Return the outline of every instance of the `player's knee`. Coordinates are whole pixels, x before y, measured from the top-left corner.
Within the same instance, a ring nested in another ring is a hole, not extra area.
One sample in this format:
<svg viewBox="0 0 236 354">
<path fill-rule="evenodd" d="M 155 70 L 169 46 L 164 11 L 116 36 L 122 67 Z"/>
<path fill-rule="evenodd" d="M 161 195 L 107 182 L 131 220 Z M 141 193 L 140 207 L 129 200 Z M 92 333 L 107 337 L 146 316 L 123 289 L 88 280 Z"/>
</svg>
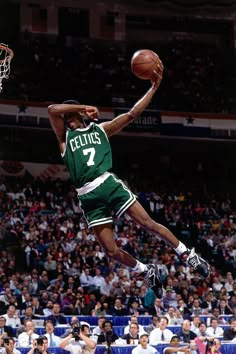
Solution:
<svg viewBox="0 0 236 354">
<path fill-rule="evenodd" d="M 106 255 L 110 258 L 111 258 L 115 259 L 119 253 L 120 251 L 118 247 L 116 248 L 115 248 L 112 250 L 106 250 Z"/>
</svg>

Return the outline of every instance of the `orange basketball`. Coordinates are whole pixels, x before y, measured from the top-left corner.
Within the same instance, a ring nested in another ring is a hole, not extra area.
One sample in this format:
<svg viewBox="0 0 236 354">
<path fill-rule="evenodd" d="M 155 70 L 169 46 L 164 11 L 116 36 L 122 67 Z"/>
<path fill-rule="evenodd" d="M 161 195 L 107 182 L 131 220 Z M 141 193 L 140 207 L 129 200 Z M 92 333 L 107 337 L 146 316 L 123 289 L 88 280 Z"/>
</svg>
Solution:
<svg viewBox="0 0 236 354">
<path fill-rule="evenodd" d="M 145 49 L 141 50 L 139 50 L 134 53 L 131 60 L 131 69 L 135 76 L 136 76 L 141 79 L 148 80 L 152 78 L 154 70 L 158 71 L 158 64 L 160 60 L 157 54 L 151 50 Z"/>
</svg>

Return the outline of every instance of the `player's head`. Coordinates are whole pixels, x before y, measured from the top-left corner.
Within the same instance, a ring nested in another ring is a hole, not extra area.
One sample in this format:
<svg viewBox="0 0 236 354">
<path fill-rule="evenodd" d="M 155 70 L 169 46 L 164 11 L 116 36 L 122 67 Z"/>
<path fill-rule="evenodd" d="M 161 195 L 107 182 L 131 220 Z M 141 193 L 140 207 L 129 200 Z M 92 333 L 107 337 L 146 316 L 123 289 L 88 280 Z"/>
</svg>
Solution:
<svg viewBox="0 0 236 354">
<path fill-rule="evenodd" d="M 73 129 L 86 127 L 86 124 L 81 113 L 74 111 L 76 112 L 71 112 L 65 113 L 63 117 L 65 122 L 66 127 L 73 130 Z M 79 105 L 80 104 L 79 101 L 75 100 L 65 100 L 67 101 L 63 101 L 62 104 L 75 104 Z"/>
</svg>

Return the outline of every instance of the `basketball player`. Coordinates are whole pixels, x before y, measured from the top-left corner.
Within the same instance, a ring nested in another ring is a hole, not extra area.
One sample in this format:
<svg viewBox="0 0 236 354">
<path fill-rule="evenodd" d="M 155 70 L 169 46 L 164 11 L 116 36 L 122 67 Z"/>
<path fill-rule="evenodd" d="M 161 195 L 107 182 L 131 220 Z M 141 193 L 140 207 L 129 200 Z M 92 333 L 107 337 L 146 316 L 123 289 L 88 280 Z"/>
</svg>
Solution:
<svg viewBox="0 0 236 354">
<path fill-rule="evenodd" d="M 91 106 L 81 105 L 76 101 L 66 101 L 62 104 L 50 105 L 48 109 L 51 125 L 57 137 L 62 157 L 76 189 L 79 201 L 89 227 L 93 227 L 97 239 L 106 252 L 107 256 L 131 268 L 134 272 L 144 273 L 147 284 L 154 292 L 158 298 L 162 297 L 163 290 L 157 265 L 147 265 L 140 262 L 118 247 L 113 237 L 112 218 L 111 209 L 117 218 L 126 213 L 147 231 L 166 241 L 173 248 L 183 261 L 200 273 L 203 277 L 207 277 L 209 273 L 209 266 L 206 261 L 201 258 L 196 254 L 194 249 L 190 250 L 174 236 L 170 230 L 152 220 L 133 194 L 122 181 L 110 171 L 112 167 L 112 156 L 110 144 L 108 138 L 118 133 L 141 114 L 148 105 L 158 88 L 162 80 L 163 66 L 160 61 L 151 81 L 152 85 L 146 93 L 133 107 L 129 112 L 120 115 L 110 121 L 99 123 L 92 122 L 86 127 L 83 117 L 87 116 L 90 120 L 98 119 L 98 108 Z"/>
</svg>

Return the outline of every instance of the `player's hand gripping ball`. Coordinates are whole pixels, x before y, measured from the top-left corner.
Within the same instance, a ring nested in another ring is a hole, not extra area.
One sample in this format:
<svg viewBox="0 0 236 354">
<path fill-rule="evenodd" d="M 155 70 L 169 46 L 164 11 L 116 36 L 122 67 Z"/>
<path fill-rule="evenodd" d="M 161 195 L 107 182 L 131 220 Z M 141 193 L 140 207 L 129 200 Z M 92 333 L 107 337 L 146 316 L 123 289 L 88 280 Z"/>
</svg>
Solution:
<svg viewBox="0 0 236 354">
<path fill-rule="evenodd" d="M 163 65 L 159 57 L 156 53 L 151 50 L 145 49 L 141 50 L 139 50 L 134 53 L 131 60 L 131 69 L 135 76 L 141 79 L 147 80 L 151 80 L 153 77 L 154 71 L 159 75 L 160 75 L 162 79 L 163 67 Z"/>
</svg>

